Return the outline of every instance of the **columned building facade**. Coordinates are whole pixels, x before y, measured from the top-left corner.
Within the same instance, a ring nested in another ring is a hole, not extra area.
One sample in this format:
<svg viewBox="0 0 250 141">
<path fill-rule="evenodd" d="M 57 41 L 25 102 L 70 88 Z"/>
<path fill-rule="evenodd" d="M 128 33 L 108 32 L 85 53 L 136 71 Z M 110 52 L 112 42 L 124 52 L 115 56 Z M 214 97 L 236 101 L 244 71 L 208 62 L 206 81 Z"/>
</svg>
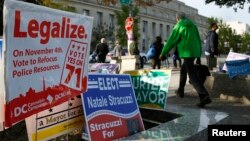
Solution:
<svg viewBox="0 0 250 141">
<path fill-rule="evenodd" d="M 189 19 L 191 19 L 197 25 L 202 41 L 204 40 L 208 29 L 207 17 L 198 14 L 198 10 L 189 6 L 185 5 L 186 4 L 177 0 L 172 0 L 170 3 L 162 2 L 153 6 L 147 7 L 139 6 L 140 12 L 139 14 L 140 18 L 140 30 L 139 49 L 143 52 L 147 51 L 151 42 L 153 41 L 156 36 L 161 36 L 165 40 L 169 36 L 172 29 L 176 22 L 176 12 L 185 12 Z M 114 11 L 121 9 L 121 5 L 119 1 L 113 5 L 105 5 L 97 0 L 57 0 L 57 2 L 64 3 L 68 5 L 76 8 L 76 12 L 82 14 L 89 16 L 94 17 L 94 27 L 97 27 L 101 25 L 107 26 L 112 29 L 116 28 L 116 19 Z M 111 44 L 116 39 L 107 37 L 107 38 Z M 115 35 L 115 30 L 114 33 Z"/>
</svg>

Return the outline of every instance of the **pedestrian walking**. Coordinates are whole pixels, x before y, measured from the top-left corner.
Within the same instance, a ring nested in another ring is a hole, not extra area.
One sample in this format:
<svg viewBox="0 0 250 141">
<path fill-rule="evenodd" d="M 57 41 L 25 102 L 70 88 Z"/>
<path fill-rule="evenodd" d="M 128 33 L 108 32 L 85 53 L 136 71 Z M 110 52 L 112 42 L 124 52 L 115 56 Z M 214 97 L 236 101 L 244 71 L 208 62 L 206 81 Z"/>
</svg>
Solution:
<svg viewBox="0 0 250 141">
<path fill-rule="evenodd" d="M 217 24 L 215 23 L 211 23 L 210 27 L 211 29 L 207 34 L 206 38 L 205 47 L 205 54 L 207 62 L 207 64 L 211 71 L 214 68 L 212 67 L 216 67 L 217 63 L 216 55 L 217 57 L 218 55 L 218 33 L 217 35 L 216 31 L 218 28 Z"/>
<path fill-rule="evenodd" d="M 160 59 L 173 48 L 177 46 L 179 53 L 180 58 L 184 60 L 182 68 L 186 70 L 188 74 L 193 87 L 194 87 L 198 94 L 200 99 L 200 101 L 197 105 L 197 106 L 202 107 L 212 102 L 206 89 L 200 79 L 198 78 L 194 63 L 195 58 L 200 57 L 202 49 L 201 45 L 201 41 L 197 27 L 192 21 L 186 18 L 185 13 L 178 13 L 176 16 L 177 23 L 174 27 L 169 38 L 164 46 L 160 56 Z M 184 91 L 179 91 L 178 95 L 179 94 L 184 94 Z"/>
<path fill-rule="evenodd" d="M 119 57 L 120 58 L 122 54 L 122 49 L 121 44 L 120 46 L 118 39 L 115 43 L 114 51 L 114 55 L 115 57 Z"/>
<path fill-rule="evenodd" d="M 163 47 L 162 38 L 159 36 L 158 35 L 155 39 L 154 44 L 153 42 L 153 46 L 155 49 L 155 53 L 152 59 L 152 65 L 154 70 L 156 67 L 156 65 L 159 70 L 161 67 L 161 61 L 159 57 L 161 53 Z"/>
<path fill-rule="evenodd" d="M 179 56 L 178 50 L 176 46 L 174 49 L 174 54 L 172 55 L 174 67 L 177 68 L 177 60 L 179 64 L 179 68 L 181 68 L 182 62 L 180 57 Z"/>
<path fill-rule="evenodd" d="M 107 39 L 103 38 L 101 39 L 101 43 L 97 44 L 95 52 L 96 56 L 97 54 L 98 60 L 97 58 L 98 63 L 105 63 L 106 57 L 107 53 L 108 55 L 109 49 L 109 48 L 106 42 L 106 40 Z"/>
</svg>

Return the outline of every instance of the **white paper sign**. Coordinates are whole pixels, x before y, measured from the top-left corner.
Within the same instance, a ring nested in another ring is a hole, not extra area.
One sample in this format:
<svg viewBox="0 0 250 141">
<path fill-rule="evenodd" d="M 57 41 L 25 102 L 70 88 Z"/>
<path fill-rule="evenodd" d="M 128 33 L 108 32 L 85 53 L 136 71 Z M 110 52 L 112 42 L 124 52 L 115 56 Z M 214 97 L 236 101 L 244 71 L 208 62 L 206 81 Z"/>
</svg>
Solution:
<svg viewBox="0 0 250 141">
<path fill-rule="evenodd" d="M 226 61 L 238 60 L 242 60 L 248 58 L 250 58 L 250 56 L 248 55 L 237 53 L 231 51 L 230 53 L 229 51 L 228 57 L 227 55 Z M 224 63 L 223 70 L 227 71 L 227 68 L 225 64 Z"/>
<path fill-rule="evenodd" d="M 79 98 L 75 97 L 70 100 L 59 105 L 31 116 L 25 119 L 26 121 L 26 126 L 28 134 L 29 140 L 30 141 L 43 141 L 52 139 L 60 136 L 64 134 L 68 134 L 74 130 L 78 130 L 82 131 L 83 128 L 85 123 L 84 118 L 82 104 L 80 96 Z"/>
</svg>

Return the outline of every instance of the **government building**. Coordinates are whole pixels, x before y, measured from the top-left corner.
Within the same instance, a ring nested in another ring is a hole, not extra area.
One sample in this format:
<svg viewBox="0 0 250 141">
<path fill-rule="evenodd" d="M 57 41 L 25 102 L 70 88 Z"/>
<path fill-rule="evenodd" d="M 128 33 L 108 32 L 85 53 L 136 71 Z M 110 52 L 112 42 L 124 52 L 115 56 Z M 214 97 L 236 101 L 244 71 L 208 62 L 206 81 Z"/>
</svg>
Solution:
<svg viewBox="0 0 250 141">
<path fill-rule="evenodd" d="M 176 22 L 176 12 L 182 12 L 186 13 L 187 17 L 193 21 L 197 26 L 202 40 L 204 40 L 208 29 L 207 17 L 198 14 L 198 10 L 189 6 L 184 3 L 177 0 L 173 0 L 168 3 L 164 2 L 159 3 L 152 6 L 146 6 L 148 7 L 141 6 L 139 7 L 140 13 L 139 12 L 140 20 L 140 30 L 139 47 L 140 51 L 145 52 L 148 50 L 150 44 L 156 36 L 161 36 L 165 40 L 169 35 L 172 29 Z M 101 25 L 108 26 L 109 29 L 116 29 L 116 23 L 116 19 L 114 11 L 121 9 L 121 4 L 119 0 L 115 0 L 116 4 L 105 5 L 99 0 L 58 0 L 54 2 L 64 3 L 69 6 L 75 7 L 77 13 L 83 14 L 89 16 L 94 17 L 94 23 L 93 27 L 95 28 Z M 112 37 L 106 37 L 106 38 L 111 46 L 115 40 L 115 35 Z M 116 30 L 115 30 L 113 31 L 114 35 Z"/>
</svg>

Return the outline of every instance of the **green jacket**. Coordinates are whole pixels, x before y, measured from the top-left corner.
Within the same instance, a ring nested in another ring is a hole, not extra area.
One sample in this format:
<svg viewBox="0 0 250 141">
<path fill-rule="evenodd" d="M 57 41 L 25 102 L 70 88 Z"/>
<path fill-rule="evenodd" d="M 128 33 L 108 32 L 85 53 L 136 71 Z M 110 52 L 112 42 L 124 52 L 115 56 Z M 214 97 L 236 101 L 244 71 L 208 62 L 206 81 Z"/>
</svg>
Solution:
<svg viewBox="0 0 250 141">
<path fill-rule="evenodd" d="M 174 27 L 168 39 L 166 44 L 165 44 L 161 53 L 161 56 L 163 56 L 176 46 L 177 46 L 180 58 L 193 58 L 200 57 L 201 55 L 202 50 L 200 37 L 199 34 L 197 27 L 189 20 L 184 18 L 180 20 L 179 20 L 177 24 Z"/>
</svg>

